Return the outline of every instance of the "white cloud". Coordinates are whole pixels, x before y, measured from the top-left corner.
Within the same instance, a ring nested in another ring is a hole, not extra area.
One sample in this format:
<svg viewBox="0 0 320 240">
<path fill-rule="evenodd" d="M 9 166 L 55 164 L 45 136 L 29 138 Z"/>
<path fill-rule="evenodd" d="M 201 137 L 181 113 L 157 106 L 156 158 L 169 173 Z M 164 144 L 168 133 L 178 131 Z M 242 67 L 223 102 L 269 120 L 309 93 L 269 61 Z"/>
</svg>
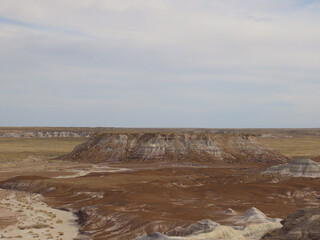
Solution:
<svg viewBox="0 0 320 240">
<path fill-rule="evenodd" d="M 210 127 L 228 122 L 222 119 L 232 115 L 241 117 L 240 125 L 224 127 L 250 126 L 257 111 L 274 111 L 278 115 L 271 123 L 263 119 L 257 119 L 261 126 L 277 126 L 277 120 L 284 126 L 286 121 L 281 121 L 281 115 L 287 122 L 288 126 L 311 126 L 311 121 L 297 121 L 283 116 L 284 113 L 294 116 L 301 114 L 311 119 L 320 117 L 316 110 L 319 106 L 320 49 L 319 12 L 320 6 L 319 1 L 306 1 L 244 0 L 213 1 L 209 0 L 192 1 L 188 0 L 132 0 L 128 1 L 106 0 L 102 1 L 80 0 L 75 1 L 67 0 L 48 1 L 31 0 L 26 3 L 16 0 L 2 0 L 0 4 L 0 99 L 2 106 L 9 105 L 20 109 L 37 108 L 57 111 L 55 106 L 80 112 L 81 106 L 88 108 L 99 116 L 107 116 L 99 112 L 102 108 L 118 116 L 126 116 L 126 112 L 134 112 L 138 115 L 148 115 L 154 105 L 163 114 L 155 115 L 158 124 L 166 124 L 164 115 L 174 112 L 181 113 L 174 119 L 179 123 L 194 121 L 195 125 Z M 204 116 L 210 119 L 220 113 L 219 122 L 209 123 L 203 120 Z M 107 123 L 102 120 L 100 124 L 117 125 L 119 118 Z M 83 125 L 91 123 L 87 118 Z M 146 125 L 152 119 L 146 118 Z"/>
</svg>

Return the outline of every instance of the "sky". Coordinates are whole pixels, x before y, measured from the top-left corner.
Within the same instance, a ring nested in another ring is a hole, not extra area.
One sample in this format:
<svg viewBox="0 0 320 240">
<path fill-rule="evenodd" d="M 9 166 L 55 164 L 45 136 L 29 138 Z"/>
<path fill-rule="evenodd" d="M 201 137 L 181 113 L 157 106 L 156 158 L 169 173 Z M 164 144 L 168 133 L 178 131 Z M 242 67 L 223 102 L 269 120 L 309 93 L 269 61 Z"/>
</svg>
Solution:
<svg viewBox="0 0 320 240">
<path fill-rule="evenodd" d="M 0 0 L 0 126 L 63 126 L 116 127 L 182 127 L 215 128 L 247 128 L 320 127 L 320 0 L 75 0 Z"/>
</svg>

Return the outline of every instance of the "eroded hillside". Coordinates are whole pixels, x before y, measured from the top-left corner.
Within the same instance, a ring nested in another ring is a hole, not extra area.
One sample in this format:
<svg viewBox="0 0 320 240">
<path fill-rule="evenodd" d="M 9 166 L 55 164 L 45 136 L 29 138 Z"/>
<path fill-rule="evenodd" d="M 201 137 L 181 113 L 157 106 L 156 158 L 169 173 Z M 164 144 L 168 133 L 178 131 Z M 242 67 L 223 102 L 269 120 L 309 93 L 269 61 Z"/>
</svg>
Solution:
<svg viewBox="0 0 320 240">
<path fill-rule="evenodd" d="M 169 162 L 174 161 L 211 162 L 220 161 L 231 163 L 249 162 L 272 163 L 286 162 L 287 158 L 280 154 L 258 144 L 254 136 L 242 134 L 221 134 L 199 133 L 155 133 L 112 133 L 98 134 L 84 143 L 76 147 L 72 153 L 64 158 L 71 160 L 93 162 L 97 163 L 102 162 L 114 162 L 150 161 L 157 160 Z"/>
<path fill-rule="evenodd" d="M 106 133 L 102 130 L 82 144 L 79 145 L 67 156 L 67 142 L 69 151 L 81 140 L 73 141 L 63 138 L 28 138 L 2 138 L 2 152 L 10 147 L 15 154 L 27 150 L 28 155 L 34 152 L 56 150 L 49 155 L 58 156 L 64 154 L 64 157 L 47 158 L 48 154 L 38 158 L 30 157 L 1 163 L 0 188 L 36 193 L 40 193 L 45 197 L 43 201 L 52 207 L 71 211 L 78 214 L 80 233 L 84 233 L 84 239 L 101 240 L 129 240 L 156 232 L 173 237 L 180 236 L 178 229 L 187 229 L 203 219 L 208 219 L 209 223 L 215 222 L 223 226 L 235 226 L 240 229 L 239 220 L 250 209 L 258 208 L 269 218 L 286 218 L 288 214 L 301 208 L 313 206 L 319 207 L 320 186 L 318 178 L 296 178 L 278 173 L 261 174 L 270 166 L 287 162 L 287 157 L 259 144 L 256 135 L 261 143 L 260 129 L 256 134 L 237 132 L 204 132 L 204 130 L 183 130 L 177 132 L 161 130 L 154 131 L 117 129 Z M 296 140 L 296 136 L 288 137 L 286 131 L 284 137 L 280 136 L 275 138 L 279 145 L 286 139 Z M 296 149 L 297 145 L 291 144 L 289 150 Z M 5 226 L 16 223 L 5 222 Z"/>
</svg>

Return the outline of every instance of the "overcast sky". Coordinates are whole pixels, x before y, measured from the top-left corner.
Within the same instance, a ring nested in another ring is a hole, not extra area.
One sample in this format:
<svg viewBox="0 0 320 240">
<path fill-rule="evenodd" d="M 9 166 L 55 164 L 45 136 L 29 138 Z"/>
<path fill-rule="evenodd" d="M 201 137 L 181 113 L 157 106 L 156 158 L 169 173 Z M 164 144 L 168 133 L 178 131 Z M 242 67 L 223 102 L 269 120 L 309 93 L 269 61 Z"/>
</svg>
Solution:
<svg viewBox="0 0 320 240">
<path fill-rule="evenodd" d="M 320 127 L 320 0 L 148 0 L 0 0 L 0 126 L 95 126 L 118 127 L 206 127 L 210 128 L 237 127 Z"/>
</svg>

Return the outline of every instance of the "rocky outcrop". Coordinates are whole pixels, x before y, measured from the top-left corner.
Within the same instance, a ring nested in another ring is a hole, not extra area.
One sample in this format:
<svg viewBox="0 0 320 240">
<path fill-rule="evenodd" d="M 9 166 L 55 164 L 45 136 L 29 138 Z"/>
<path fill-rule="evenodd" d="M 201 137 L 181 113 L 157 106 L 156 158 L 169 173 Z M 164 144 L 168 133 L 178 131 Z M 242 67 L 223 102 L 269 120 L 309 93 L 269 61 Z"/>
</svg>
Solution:
<svg viewBox="0 0 320 240">
<path fill-rule="evenodd" d="M 265 236 L 262 240 L 320 240 L 320 208 L 308 208 L 306 209 L 302 209 L 295 212 L 289 215 L 285 220 L 281 221 L 283 227 L 279 230 L 273 232 Z"/>
<path fill-rule="evenodd" d="M 256 208 L 250 208 L 244 215 L 239 217 L 242 221 L 242 226 L 223 226 L 210 220 L 203 220 L 182 229 L 183 230 L 187 230 L 186 235 L 180 236 L 182 235 L 169 236 L 159 233 L 155 233 L 137 238 L 133 240 L 136 240 L 201 240 L 214 240 L 218 239 L 223 240 L 257 240 L 267 233 L 274 230 L 282 228 L 281 222 L 280 224 L 281 219 L 270 219 L 264 214 Z"/>
<path fill-rule="evenodd" d="M 168 235 L 177 236 L 187 236 L 192 234 L 196 234 L 212 232 L 217 226 L 220 226 L 220 224 L 212 221 L 213 220 L 208 219 L 204 219 L 200 221 L 199 221 L 196 223 L 189 225 L 190 226 L 180 228 L 178 227 L 168 233 Z"/>
<path fill-rule="evenodd" d="M 264 173 L 277 173 L 283 175 L 288 175 L 294 177 L 302 177 L 319 178 L 320 176 L 320 166 L 318 163 L 306 158 L 296 158 L 289 162 L 289 163 L 276 166 L 273 166 L 267 169 Z"/>
<path fill-rule="evenodd" d="M 156 233 L 149 234 L 149 235 L 137 238 L 134 240 L 175 240 L 172 238 L 170 238 L 166 236 L 165 235 L 158 232 L 154 232 Z"/>
<path fill-rule="evenodd" d="M 277 218 L 269 218 L 262 212 L 256 208 L 253 207 L 251 208 L 245 212 L 243 216 L 236 216 L 229 218 L 230 220 L 236 224 L 245 225 L 245 224 L 258 223 L 278 222 L 280 222 L 281 219 Z"/>
<path fill-rule="evenodd" d="M 236 211 L 231 208 L 229 208 L 225 210 L 224 213 L 224 214 L 231 215 L 235 215 L 238 213 Z"/>
<path fill-rule="evenodd" d="M 175 161 L 220 161 L 231 162 L 235 163 L 253 161 L 251 162 L 274 163 L 282 163 L 286 161 L 286 157 L 275 152 L 258 144 L 253 136 L 233 134 L 179 133 L 106 133 L 97 135 L 86 142 L 76 147 L 73 152 L 65 157 L 70 160 L 93 162 L 124 161 L 149 161 L 154 160 Z"/>
</svg>

